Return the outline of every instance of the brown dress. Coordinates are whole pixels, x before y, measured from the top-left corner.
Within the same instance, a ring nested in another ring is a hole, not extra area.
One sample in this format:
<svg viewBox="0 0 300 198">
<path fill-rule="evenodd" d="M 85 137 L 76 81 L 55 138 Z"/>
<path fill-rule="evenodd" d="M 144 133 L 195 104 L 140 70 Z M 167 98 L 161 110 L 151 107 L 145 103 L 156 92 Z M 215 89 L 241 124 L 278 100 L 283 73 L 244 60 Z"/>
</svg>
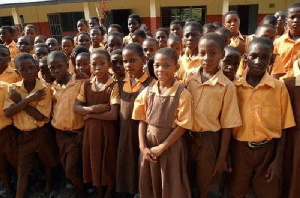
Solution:
<svg viewBox="0 0 300 198">
<path fill-rule="evenodd" d="M 293 108 L 296 126 L 287 130 L 286 137 L 286 144 L 284 153 L 283 174 L 283 197 L 297 198 L 300 197 L 300 86 L 295 86 L 296 80 L 295 76 L 294 78 L 289 78 L 285 79 L 285 84 L 288 90 L 290 96 L 291 102 Z"/>
<path fill-rule="evenodd" d="M 187 149 L 183 138 L 181 138 L 166 150 L 158 158 L 156 163 L 151 163 L 141 157 L 140 176 L 139 188 L 141 198 L 185 198 L 191 197 L 187 173 L 186 174 Z M 146 121 L 148 125 L 146 136 L 146 143 L 148 148 L 157 146 L 163 142 L 173 131 L 172 125 L 176 116 L 176 111 L 179 104 L 180 95 L 184 89 L 184 85 L 180 84 L 174 97 L 166 96 L 158 96 L 154 93 L 151 93 L 148 89 L 147 96 L 147 104 Z"/>
<path fill-rule="evenodd" d="M 138 129 L 139 121 L 131 119 L 133 110 L 134 102 L 139 93 L 153 81 L 153 77 L 149 77 L 143 82 L 139 91 L 130 93 L 123 91 L 124 82 L 122 78 L 119 82 L 120 96 L 121 100 L 120 115 L 120 134 L 118 147 L 117 160 L 117 176 L 116 191 L 119 193 L 128 193 L 133 195 L 138 193 L 138 168 L 139 152 Z"/>
<path fill-rule="evenodd" d="M 83 143 L 83 174 L 85 183 L 93 182 L 93 185 L 96 186 L 107 185 L 109 180 L 115 184 L 116 170 L 116 164 L 117 142 L 116 121 L 103 120 L 95 119 L 90 119 L 85 122 L 85 127 Z M 106 104 L 110 103 L 110 99 L 111 93 L 116 82 L 109 85 L 102 91 L 98 92 L 92 90 L 92 84 L 90 81 L 86 81 L 84 85 L 86 104 L 88 106 L 99 104 Z"/>
</svg>

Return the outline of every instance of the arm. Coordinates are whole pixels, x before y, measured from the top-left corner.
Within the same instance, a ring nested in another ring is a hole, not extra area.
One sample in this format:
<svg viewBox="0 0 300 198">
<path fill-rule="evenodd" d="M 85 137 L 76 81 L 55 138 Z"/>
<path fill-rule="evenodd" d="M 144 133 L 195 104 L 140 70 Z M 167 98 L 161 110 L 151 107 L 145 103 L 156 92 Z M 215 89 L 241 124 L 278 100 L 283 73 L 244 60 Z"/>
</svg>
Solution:
<svg viewBox="0 0 300 198">
<path fill-rule="evenodd" d="M 27 105 L 24 110 L 25 110 L 25 112 L 31 116 L 36 120 L 38 121 L 42 121 L 48 118 L 41 113 L 35 108 L 29 105 Z"/>
<path fill-rule="evenodd" d="M 6 116 L 8 117 L 12 117 L 25 109 L 29 103 L 29 102 L 28 98 L 26 98 L 22 100 L 16 104 L 12 105 L 4 110 Z"/>
<path fill-rule="evenodd" d="M 83 106 L 85 103 L 77 99 L 73 108 L 73 111 L 78 114 L 83 115 L 91 114 L 93 113 L 97 113 L 99 114 L 110 110 L 110 108 L 109 104 L 102 104 L 87 106 Z"/>
<path fill-rule="evenodd" d="M 141 120 L 139 123 L 139 129 L 138 133 L 139 137 L 139 147 L 144 159 L 154 163 L 155 161 L 156 163 L 156 158 L 155 156 L 150 150 L 147 146 L 146 144 L 146 140 L 147 126 L 146 122 L 145 122 Z"/>
<path fill-rule="evenodd" d="M 117 120 L 118 116 L 119 110 L 120 105 L 119 104 L 115 104 L 111 106 L 109 111 L 106 111 L 102 113 L 89 113 L 85 115 L 84 120 L 86 120 L 90 118 L 98 119 L 103 120 Z"/>
</svg>

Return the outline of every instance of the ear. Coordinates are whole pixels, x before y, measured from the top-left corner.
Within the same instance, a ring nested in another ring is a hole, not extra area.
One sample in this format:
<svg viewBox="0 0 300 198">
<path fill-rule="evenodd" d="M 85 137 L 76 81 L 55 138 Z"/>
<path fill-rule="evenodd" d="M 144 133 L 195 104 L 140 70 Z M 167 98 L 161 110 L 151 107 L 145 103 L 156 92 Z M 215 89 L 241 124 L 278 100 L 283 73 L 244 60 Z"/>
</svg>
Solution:
<svg viewBox="0 0 300 198">
<path fill-rule="evenodd" d="M 177 63 L 176 65 L 175 72 L 177 72 L 180 68 L 180 64 Z"/>
</svg>

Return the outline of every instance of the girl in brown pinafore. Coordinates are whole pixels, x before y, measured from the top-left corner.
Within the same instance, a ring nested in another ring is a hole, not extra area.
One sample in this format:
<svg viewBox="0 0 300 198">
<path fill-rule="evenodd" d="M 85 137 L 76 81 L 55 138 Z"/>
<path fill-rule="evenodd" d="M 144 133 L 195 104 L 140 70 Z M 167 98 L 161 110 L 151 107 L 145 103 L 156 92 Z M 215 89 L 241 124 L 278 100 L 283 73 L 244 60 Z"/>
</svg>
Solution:
<svg viewBox="0 0 300 198">
<path fill-rule="evenodd" d="M 143 72 L 143 64 L 145 60 L 142 47 L 140 45 L 132 43 L 127 45 L 123 50 L 122 54 L 124 67 L 128 75 L 124 78 L 119 81 L 120 95 L 121 100 L 120 119 L 120 133 L 118 149 L 117 160 L 117 179 L 116 190 L 121 196 L 128 197 L 134 197 L 135 194 L 138 193 L 138 161 L 139 157 L 138 136 L 138 121 L 132 119 L 132 113 L 134 102 L 139 93 L 146 87 L 153 82 L 153 78 L 148 76 L 148 74 Z M 136 80 L 134 83 L 134 79 Z M 133 60 L 135 61 L 128 61 Z"/>
<path fill-rule="evenodd" d="M 118 83 L 108 76 L 108 71 L 110 64 L 110 56 L 106 50 L 94 50 L 91 55 L 91 69 L 95 77 L 89 81 L 86 81 L 83 85 L 77 99 L 74 109 L 76 113 L 84 115 L 85 125 L 83 144 L 83 170 L 84 182 L 88 183 L 92 182 L 94 186 L 96 186 L 98 193 L 99 198 L 101 195 L 102 186 L 109 186 L 105 196 L 106 197 L 112 197 L 113 189 L 115 184 L 116 168 L 117 139 L 116 122 L 118 114 L 120 101 Z"/>
<path fill-rule="evenodd" d="M 185 142 L 182 137 L 186 129 L 191 129 L 192 125 L 191 118 L 192 103 L 190 93 L 174 77 L 175 73 L 179 68 L 177 63 L 178 57 L 176 51 L 170 48 L 162 48 L 156 52 L 154 59 L 154 72 L 159 81 L 150 86 L 141 92 L 135 101 L 132 119 L 140 120 L 139 129 L 139 144 L 141 152 L 140 175 L 139 188 L 141 198 L 189 198 L 191 196 L 186 169 L 187 157 L 187 150 Z"/>
</svg>

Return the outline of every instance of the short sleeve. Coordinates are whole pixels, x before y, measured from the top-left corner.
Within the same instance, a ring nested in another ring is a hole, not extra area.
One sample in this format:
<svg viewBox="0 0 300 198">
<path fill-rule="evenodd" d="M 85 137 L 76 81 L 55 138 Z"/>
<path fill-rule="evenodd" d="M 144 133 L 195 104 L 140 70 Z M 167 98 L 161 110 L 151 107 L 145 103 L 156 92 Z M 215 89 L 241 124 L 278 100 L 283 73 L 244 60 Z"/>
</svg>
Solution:
<svg viewBox="0 0 300 198">
<path fill-rule="evenodd" d="M 6 93 L 5 94 L 4 101 L 3 110 L 4 110 L 15 104 L 14 101 L 13 102 L 10 98 L 11 92 L 14 88 L 14 87 L 12 84 L 8 86 L 7 89 Z"/>
<path fill-rule="evenodd" d="M 120 100 L 119 89 L 118 83 L 116 83 L 113 88 L 112 93 L 111 91 L 110 101 L 110 105 L 119 104 L 120 104 Z"/>
<path fill-rule="evenodd" d="M 45 117 L 50 118 L 51 109 L 52 105 L 52 98 L 50 89 L 45 87 L 44 89 L 46 93 L 46 94 L 43 98 L 42 100 L 38 101 L 38 102 L 35 107 L 39 112 L 45 116 Z"/>
<path fill-rule="evenodd" d="M 146 120 L 146 111 L 147 109 L 146 104 L 146 100 L 148 88 L 146 88 L 141 92 L 135 100 L 134 105 L 132 116 L 132 119 L 137 120 L 147 121 Z"/>
<path fill-rule="evenodd" d="M 180 96 L 179 103 L 177 110 L 176 118 L 175 121 L 176 125 L 186 129 L 192 129 L 193 124 L 192 115 L 192 97 L 190 93 L 187 89 L 184 89 Z"/>
<path fill-rule="evenodd" d="M 82 83 L 79 93 L 77 96 L 77 100 L 78 100 L 84 103 L 86 102 L 85 93 L 85 83 Z"/>
<path fill-rule="evenodd" d="M 281 96 L 281 103 L 282 121 L 281 119 L 282 124 L 281 125 L 283 129 L 289 128 L 295 126 L 295 124 L 293 112 L 292 107 L 290 102 L 290 98 L 286 87 L 285 85 L 282 85 Z"/>
</svg>

